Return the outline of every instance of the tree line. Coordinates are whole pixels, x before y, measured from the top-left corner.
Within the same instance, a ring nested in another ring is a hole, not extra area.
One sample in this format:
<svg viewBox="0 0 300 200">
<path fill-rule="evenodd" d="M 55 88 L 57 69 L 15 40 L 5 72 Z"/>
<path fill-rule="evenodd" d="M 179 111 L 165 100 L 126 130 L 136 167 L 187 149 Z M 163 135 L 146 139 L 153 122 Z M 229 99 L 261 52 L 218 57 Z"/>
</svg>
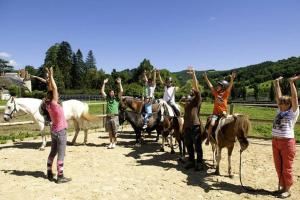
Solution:
<svg viewBox="0 0 300 200">
<path fill-rule="evenodd" d="M 80 49 L 73 51 L 70 44 L 65 41 L 52 45 L 46 52 L 44 62 L 40 67 L 36 68 L 29 65 L 24 68 L 31 74 L 42 77 L 45 77 L 44 67 L 53 67 L 56 81 L 61 94 L 99 94 L 99 89 L 104 79 L 109 78 L 108 88 L 116 89 L 114 81 L 117 77 L 121 77 L 125 95 L 140 97 L 142 94 L 144 83 L 141 79 L 142 74 L 146 72 L 148 77 L 151 77 L 155 68 L 148 59 L 142 60 L 140 64 L 136 67 L 119 71 L 113 68 L 110 74 L 106 74 L 97 64 L 92 50 L 89 50 L 85 59 Z M 280 76 L 290 77 L 296 74 L 300 71 L 300 57 L 291 57 L 291 58 L 280 60 L 276 62 L 269 61 L 254 65 L 222 71 L 208 70 L 206 71 L 213 84 L 222 79 L 229 79 L 228 75 L 234 70 L 238 73 L 231 96 L 232 99 L 238 99 L 245 100 L 250 96 L 256 100 L 260 100 L 264 97 L 272 101 L 274 100 L 274 90 L 271 81 Z M 185 70 L 178 72 L 171 72 L 167 69 L 160 69 L 160 73 L 163 79 L 171 75 L 175 84 L 178 88 L 176 95 L 177 99 L 188 94 L 191 88 L 191 81 Z M 202 77 L 205 71 L 197 70 L 196 75 L 200 84 L 203 98 L 211 98 L 211 94 Z M 9 66 L 7 61 L 0 59 L 0 72 L 4 72 L 13 71 L 13 67 Z M 32 80 L 32 90 L 45 91 L 47 87 L 36 80 Z M 157 99 L 163 96 L 163 86 L 157 83 L 156 95 Z M 285 80 L 283 83 L 283 92 L 288 94 L 289 91 L 288 84 Z"/>
</svg>

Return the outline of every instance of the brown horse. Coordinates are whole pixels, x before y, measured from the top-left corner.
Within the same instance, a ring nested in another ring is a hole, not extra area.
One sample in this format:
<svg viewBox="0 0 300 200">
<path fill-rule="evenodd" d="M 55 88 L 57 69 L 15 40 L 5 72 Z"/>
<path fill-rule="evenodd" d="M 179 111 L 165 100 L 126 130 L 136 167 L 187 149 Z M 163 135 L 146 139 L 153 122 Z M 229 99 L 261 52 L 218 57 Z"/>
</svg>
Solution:
<svg viewBox="0 0 300 200">
<path fill-rule="evenodd" d="M 229 177 L 233 177 L 231 171 L 231 157 L 234 146 L 237 137 L 241 147 L 240 151 L 243 151 L 248 147 L 249 143 L 247 139 L 248 133 L 250 129 L 251 125 L 248 117 L 249 116 L 236 114 L 237 115 L 233 115 L 233 121 L 232 121 L 225 125 L 220 128 L 218 132 L 214 134 L 215 138 L 210 139 L 213 151 L 213 161 L 215 161 L 215 156 L 216 158 L 216 169 L 215 173 L 216 175 L 220 175 L 219 168 L 219 166 L 221 158 L 221 152 L 222 148 L 226 147 L 228 151 L 228 173 Z M 205 131 L 206 133 L 211 120 L 211 117 L 208 117 L 207 122 L 205 127 Z"/>
<path fill-rule="evenodd" d="M 177 117 L 169 116 L 164 113 L 166 113 L 168 109 L 164 108 L 161 114 L 163 115 L 163 119 L 161 123 L 158 127 L 156 141 L 160 140 L 159 139 L 159 135 L 162 134 L 162 142 L 161 151 L 164 151 L 164 145 L 166 138 L 170 135 L 175 137 L 177 142 L 178 142 L 180 151 L 180 155 L 183 156 L 185 155 L 185 150 L 183 153 L 181 146 L 183 146 L 183 150 L 184 150 L 183 139 L 183 129 L 182 131 L 183 124 L 183 120 L 181 117 Z M 139 99 L 133 98 L 135 97 L 124 96 L 121 101 L 122 108 L 123 107 L 128 107 L 134 111 L 137 112 L 142 112 L 144 105 L 143 101 Z M 163 107 L 168 107 L 167 103 L 162 100 L 158 100 L 160 101 L 154 102 L 153 101 L 152 108 L 153 113 L 159 112 L 160 108 Z M 170 141 L 171 153 L 175 153 L 174 148 L 172 142 L 172 138 L 170 138 Z"/>
</svg>

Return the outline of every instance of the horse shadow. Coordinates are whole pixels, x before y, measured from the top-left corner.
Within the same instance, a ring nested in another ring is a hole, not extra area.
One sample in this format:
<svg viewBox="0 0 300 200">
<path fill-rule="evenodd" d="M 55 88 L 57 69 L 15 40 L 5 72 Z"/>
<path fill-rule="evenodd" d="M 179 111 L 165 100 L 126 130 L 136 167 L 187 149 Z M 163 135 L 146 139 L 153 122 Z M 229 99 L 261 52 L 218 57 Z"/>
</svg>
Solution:
<svg viewBox="0 0 300 200">
<path fill-rule="evenodd" d="M 0 147 L 0 151 L 2 149 L 14 148 L 23 149 L 39 149 L 41 145 L 41 142 L 15 142 L 11 145 L 5 146 Z M 49 141 L 46 146 L 50 146 L 51 144 L 51 142 Z"/>
<path fill-rule="evenodd" d="M 18 176 L 31 176 L 37 178 L 46 178 L 46 176 L 44 172 L 42 171 L 29 171 L 13 170 L 1 170 L 3 173 L 8 174 L 6 173 Z"/>
<path fill-rule="evenodd" d="M 187 178 L 184 182 L 188 185 L 200 187 L 204 190 L 205 194 L 215 190 L 222 190 L 227 191 L 238 194 L 246 193 L 246 194 L 267 196 L 269 195 L 274 196 L 273 192 L 268 190 L 260 189 L 255 189 L 251 187 L 247 187 L 248 191 L 244 190 L 240 184 L 236 184 L 225 182 L 219 182 L 214 180 L 215 173 L 210 170 L 214 167 L 208 161 L 210 160 L 204 160 L 204 169 L 201 171 L 196 171 L 193 169 L 188 170 L 184 168 L 184 163 L 177 158 L 179 158 L 177 154 L 171 154 L 168 152 L 158 153 L 160 146 L 158 143 L 149 145 L 144 145 L 141 147 L 132 147 L 132 151 L 124 156 L 129 157 L 135 158 L 138 166 L 156 166 L 161 167 L 166 170 L 175 169 L 186 175 Z M 171 162 L 175 160 L 178 162 Z"/>
</svg>

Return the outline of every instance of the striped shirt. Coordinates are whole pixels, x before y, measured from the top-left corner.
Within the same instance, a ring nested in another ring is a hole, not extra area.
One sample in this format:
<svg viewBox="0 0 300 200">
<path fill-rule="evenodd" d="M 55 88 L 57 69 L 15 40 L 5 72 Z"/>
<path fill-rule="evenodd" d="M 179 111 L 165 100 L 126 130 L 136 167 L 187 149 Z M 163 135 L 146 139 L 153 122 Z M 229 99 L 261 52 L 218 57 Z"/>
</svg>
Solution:
<svg viewBox="0 0 300 200">
<path fill-rule="evenodd" d="M 292 109 L 286 110 L 288 111 L 280 112 L 281 111 L 277 110 L 277 115 L 274 120 L 273 124 L 272 133 L 273 136 L 287 138 L 294 138 L 294 127 L 299 115 L 299 108 L 297 108 L 296 112 L 292 112 L 294 111 Z"/>
</svg>

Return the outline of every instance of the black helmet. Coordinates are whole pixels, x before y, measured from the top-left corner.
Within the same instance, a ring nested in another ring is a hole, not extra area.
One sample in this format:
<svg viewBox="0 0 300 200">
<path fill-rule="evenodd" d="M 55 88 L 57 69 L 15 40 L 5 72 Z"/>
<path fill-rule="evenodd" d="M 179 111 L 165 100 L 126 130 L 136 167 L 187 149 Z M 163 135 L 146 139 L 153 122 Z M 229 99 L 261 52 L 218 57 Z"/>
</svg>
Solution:
<svg viewBox="0 0 300 200">
<path fill-rule="evenodd" d="M 224 80 L 220 81 L 218 81 L 218 84 L 221 85 L 224 90 L 229 86 L 229 85 L 228 81 Z"/>
<path fill-rule="evenodd" d="M 167 76 L 166 81 L 172 82 L 172 77 L 168 77 Z"/>
</svg>

